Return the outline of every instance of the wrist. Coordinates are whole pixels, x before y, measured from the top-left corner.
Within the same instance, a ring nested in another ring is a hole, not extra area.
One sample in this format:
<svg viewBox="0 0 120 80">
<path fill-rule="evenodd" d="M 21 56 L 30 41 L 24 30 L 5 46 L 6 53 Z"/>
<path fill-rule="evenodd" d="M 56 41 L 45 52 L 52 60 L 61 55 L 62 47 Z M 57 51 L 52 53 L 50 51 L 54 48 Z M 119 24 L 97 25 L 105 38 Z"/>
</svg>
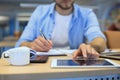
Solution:
<svg viewBox="0 0 120 80">
<path fill-rule="evenodd" d="M 26 46 L 30 48 L 31 48 L 31 42 L 22 42 L 20 46 Z"/>
</svg>

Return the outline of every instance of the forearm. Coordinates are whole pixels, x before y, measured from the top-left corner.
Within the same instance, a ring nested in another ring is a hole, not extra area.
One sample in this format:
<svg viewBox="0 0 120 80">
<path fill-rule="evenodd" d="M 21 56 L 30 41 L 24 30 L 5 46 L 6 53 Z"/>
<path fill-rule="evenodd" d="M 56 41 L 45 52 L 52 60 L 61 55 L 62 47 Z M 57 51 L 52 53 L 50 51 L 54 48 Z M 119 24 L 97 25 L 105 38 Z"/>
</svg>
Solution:
<svg viewBox="0 0 120 80">
<path fill-rule="evenodd" d="M 22 42 L 20 46 L 25 46 L 31 48 L 31 42 Z"/>
<path fill-rule="evenodd" d="M 97 52 L 101 52 L 105 50 L 106 46 L 106 41 L 102 38 L 97 38 L 93 40 L 90 44 Z"/>
<path fill-rule="evenodd" d="M 34 40 L 35 41 L 30 42 L 26 41 L 21 43 L 20 47 L 21 46 L 26 46 L 36 51 L 44 52 L 48 52 L 52 47 L 52 42 L 50 40 L 49 42 L 45 39 L 43 37 L 39 36 L 39 37 Z"/>
</svg>

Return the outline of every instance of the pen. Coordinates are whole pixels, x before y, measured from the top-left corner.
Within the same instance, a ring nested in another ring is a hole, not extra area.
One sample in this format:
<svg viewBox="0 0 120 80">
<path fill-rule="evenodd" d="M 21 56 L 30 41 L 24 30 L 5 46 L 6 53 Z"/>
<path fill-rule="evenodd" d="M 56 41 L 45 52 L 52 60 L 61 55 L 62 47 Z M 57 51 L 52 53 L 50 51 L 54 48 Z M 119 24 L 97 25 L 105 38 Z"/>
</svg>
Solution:
<svg viewBox="0 0 120 80">
<path fill-rule="evenodd" d="M 40 33 L 42 37 L 46 40 L 47 40 L 47 39 L 41 30 L 40 29 Z"/>
<path fill-rule="evenodd" d="M 40 33 L 43 38 L 49 42 L 47 43 L 50 43 L 41 30 L 40 29 Z"/>
</svg>

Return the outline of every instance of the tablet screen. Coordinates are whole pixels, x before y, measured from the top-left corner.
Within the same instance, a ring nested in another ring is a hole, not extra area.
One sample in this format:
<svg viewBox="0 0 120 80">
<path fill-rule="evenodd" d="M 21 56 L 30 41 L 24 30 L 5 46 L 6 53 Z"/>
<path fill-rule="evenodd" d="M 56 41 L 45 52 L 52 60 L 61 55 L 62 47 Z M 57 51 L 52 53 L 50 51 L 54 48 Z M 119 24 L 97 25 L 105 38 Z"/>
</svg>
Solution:
<svg viewBox="0 0 120 80">
<path fill-rule="evenodd" d="M 112 66 L 113 64 L 105 60 L 98 60 L 92 59 L 94 60 L 90 59 L 88 60 L 74 60 L 76 61 L 72 60 L 57 60 L 57 66 L 86 66 L 84 65 L 93 66 Z"/>
</svg>

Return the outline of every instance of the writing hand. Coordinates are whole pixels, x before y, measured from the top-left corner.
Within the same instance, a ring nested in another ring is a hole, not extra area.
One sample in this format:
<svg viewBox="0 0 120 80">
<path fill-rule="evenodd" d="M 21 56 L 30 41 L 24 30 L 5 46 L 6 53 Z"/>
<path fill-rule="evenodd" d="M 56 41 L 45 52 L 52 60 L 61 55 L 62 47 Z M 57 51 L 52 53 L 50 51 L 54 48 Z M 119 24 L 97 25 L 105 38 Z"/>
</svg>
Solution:
<svg viewBox="0 0 120 80">
<path fill-rule="evenodd" d="M 51 40 L 47 40 L 44 38 L 40 36 L 32 42 L 30 44 L 31 48 L 34 50 L 42 52 L 46 52 L 50 50 L 52 48 L 53 44 Z"/>
</svg>

